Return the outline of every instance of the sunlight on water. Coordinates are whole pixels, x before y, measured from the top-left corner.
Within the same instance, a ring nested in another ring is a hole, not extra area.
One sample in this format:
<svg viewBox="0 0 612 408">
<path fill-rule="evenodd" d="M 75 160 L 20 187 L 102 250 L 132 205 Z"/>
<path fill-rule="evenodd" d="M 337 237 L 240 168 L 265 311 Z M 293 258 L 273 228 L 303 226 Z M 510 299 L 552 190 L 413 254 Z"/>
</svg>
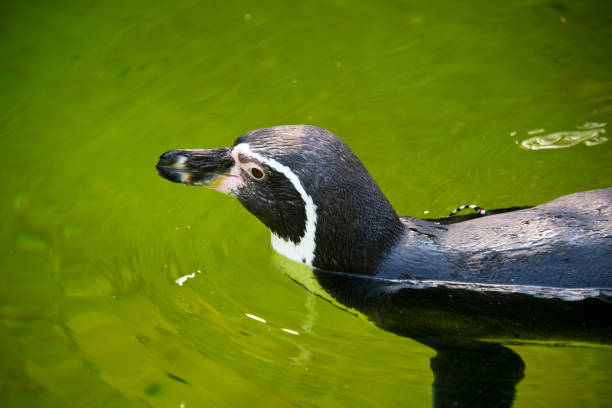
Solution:
<svg viewBox="0 0 612 408">
<path fill-rule="evenodd" d="M 581 143 L 588 147 L 596 146 L 609 140 L 602 134 L 606 134 L 605 123 L 596 123 L 590 122 L 578 127 L 583 130 L 568 131 L 552 133 L 534 137 L 523 140 L 520 144 L 521 147 L 528 150 L 553 149 L 558 149 L 571 147 Z M 539 131 L 530 131 L 528 134 L 544 133 L 544 128 Z"/>
<path fill-rule="evenodd" d="M 330 129 L 352 146 L 400 215 L 441 217 L 463 202 L 477 202 L 486 209 L 540 203 L 567 193 L 612 186 L 612 144 L 606 142 L 606 126 L 612 119 L 610 43 L 612 34 L 604 2 L 511 2 L 503 6 L 483 1 L 472 4 L 380 1 L 232 2 L 40 2 L 5 2 L 2 6 L 0 128 L 4 155 L 0 164 L 3 222 L 0 226 L 0 332 L 2 379 L 0 399 L 5 407 L 129 407 L 280 406 L 315 407 L 393 406 L 430 407 L 432 402 L 431 348 L 375 327 L 364 316 L 330 298 L 305 271 L 282 264 L 271 251 L 269 231 L 233 199 L 211 191 L 168 183 L 154 173 L 158 155 L 170 149 L 231 146 L 235 138 L 250 129 L 281 124 L 312 124 Z M 522 343 L 501 339 L 522 356 L 529 370 L 517 388 L 516 407 L 609 406 L 612 358 L 609 346 L 554 342 Z"/>
</svg>

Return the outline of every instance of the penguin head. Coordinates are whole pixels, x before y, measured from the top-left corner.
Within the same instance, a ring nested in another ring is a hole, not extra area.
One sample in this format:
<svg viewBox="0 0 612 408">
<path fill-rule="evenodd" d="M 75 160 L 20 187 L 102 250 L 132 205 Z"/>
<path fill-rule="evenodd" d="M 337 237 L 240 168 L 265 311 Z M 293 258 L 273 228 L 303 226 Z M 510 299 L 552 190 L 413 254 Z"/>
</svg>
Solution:
<svg viewBox="0 0 612 408">
<path fill-rule="evenodd" d="M 189 185 L 204 186 L 235 197 L 250 212 L 266 225 L 272 233 L 272 245 L 276 251 L 295 261 L 323 269 L 372 275 L 384 255 L 401 235 L 402 225 L 393 209 L 361 162 L 343 141 L 328 131 L 314 126 L 295 125 L 265 128 L 251 131 L 239 137 L 232 147 L 213 149 L 185 149 L 168 151 L 161 156 L 156 167 L 159 175 L 171 181 Z"/>
</svg>

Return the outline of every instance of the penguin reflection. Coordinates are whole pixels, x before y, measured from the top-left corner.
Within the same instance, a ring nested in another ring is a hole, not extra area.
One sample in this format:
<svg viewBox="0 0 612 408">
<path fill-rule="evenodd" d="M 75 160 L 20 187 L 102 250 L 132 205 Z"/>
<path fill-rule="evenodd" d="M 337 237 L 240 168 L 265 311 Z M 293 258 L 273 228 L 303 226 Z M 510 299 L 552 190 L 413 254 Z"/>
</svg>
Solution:
<svg viewBox="0 0 612 408">
<path fill-rule="evenodd" d="M 433 407 L 510 407 L 514 399 L 517 385 L 524 376 L 525 365 L 520 356 L 510 349 L 498 343 L 480 340 L 488 339 L 579 341 L 610 344 L 612 339 L 610 320 L 612 305 L 604 299 L 588 298 L 580 300 L 566 300 L 555 298 L 542 298 L 527 294 L 491 292 L 478 292 L 441 286 L 430 288 L 415 288 L 412 283 L 393 282 L 321 271 L 315 271 L 316 282 L 338 302 L 360 311 L 379 327 L 390 332 L 411 338 L 436 350 L 437 354 L 431 361 L 431 368 L 434 374 L 433 393 Z"/>
</svg>

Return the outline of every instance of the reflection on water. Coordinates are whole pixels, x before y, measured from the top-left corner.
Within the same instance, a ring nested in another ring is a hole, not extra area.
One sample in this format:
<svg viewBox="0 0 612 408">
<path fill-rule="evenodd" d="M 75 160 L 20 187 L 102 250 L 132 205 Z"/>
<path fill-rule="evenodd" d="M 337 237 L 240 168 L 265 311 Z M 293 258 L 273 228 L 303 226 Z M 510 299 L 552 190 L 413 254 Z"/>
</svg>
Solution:
<svg viewBox="0 0 612 408">
<path fill-rule="evenodd" d="M 574 301 L 583 300 L 589 298 L 612 298 L 612 289 L 584 288 L 561 288 L 521 285 L 486 284 L 480 283 L 473 283 L 467 284 L 459 282 L 416 280 L 399 280 L 395 282 L 421 289 L 426 288 L 445 287 L 449 289 L 468 289 L 472 291 L 483 292 L 516 293 L 522 293 L 541 298 L 556 298 L 568 301 Z"/>
<path fill-rule="evenodd" d="M 245 313 L 245 315 L 249 318 L 265 324 L 270 324 L 267 320 L 263 318 L 249 313 Z M 279 330 L 283 331 L 283 332 L 295 335 L 301 335 L 298 331 L 291 329 L 279 327 Z"/>
<path fill-rule="evenodd" d="M 174 280 L 180 287 L 181 285 L 182 287 L 186 280 L 193 278 L 196 276 L 196 272 L 199 274 L 202 271 L 198 270 L 197 271 L 180 277 Z"/>
<path fill-rule="evenodd" d="M 277 256 L 278 265 L 292 278 L 310 292 L 326 299 L 343 309 L 368 319 L 383 329 L 418 341 L 436 350 L 436 355 L 431 361 L 431 368 L 434 374 L 433 391 L 433 407 L 511 407 L 515 399 L 516 386 L 525 376 L 525 363 L 519 354 L 492 339 L 554 339 L 568 341 L 588 341 L 605 344 L 612 344 L 612 328 L 609 321 L 612 310 L 608 291 L 592 291 L 576 292 L 533 287 L 482 285 L 476 292 L 471 286 L 449 284 L 445 282 L 416 282 L 412 280 L 395 280 L 310 269 Z"/>
<path fill-rule="evenodd" d="M 445 214 L 458 202 L 477 202 L 487 208 L 535 204 L 572 192 L 610 186 L 612 178 L 611 142 L 588 148 L 559 149 L 548 155 L 524 153 L 507 135 L 513 128 L 598 132 L 596 141 L 605 136 L 603 125 L 571 130 L 577 122 L 611 123 L 609 45 L 612 28 L 596 2 L 517 1 L 503 6 L 483 0 L 461 8 L 454 2 L 391 1 L 221 2 L 84 2 L 63 0 L 54 2 L 2 2 L 0 30 L 0 135 L 2 139 L 0 251 L 0 399 L 6 407 L 115 407 L 294 406 L 299 407 L 432 406 L 433 348 L 376 327 L 358 312 L 326 301 L 316 278 L 298 286 L 270 259 L 269 232 L 230 198 L 164 183 L 152 171 L 157 154 L 170 148 L 222 146 L 248 130 L 272 125 L 306 123 L 328 128 L 343 138 L 365 163 L 400 215 Z M 519 355 L 528 369 L 516 388 L 515 407 L 609 406 L 612 356 L 610 347 L 543 340 L 541 345 L 502 340 L 498 342 Z M 445 350 L 433 364 L 438 372 L 457 366 L 455 378 L 463 377 L 457 351 Z M 470 327 L 468 316 L 448 324 Z M 512 367 L 519 367 L 511 353 L 503 352 Z M 268 325 L 248 318 L 245 313 L 264 318 Z"/>
<path fill-rule="evenodd" d="M 583 125 L 578 127 L 580 130 L 558 132 L 536 136 L 523 140 L 520 144 L 521 147 L 528 150 L 553 149 L 559 149 L 571 147 L 581 143 L 588 147 L 596 146 L 605 142 L 609 139 L 602 135 L 606 133 L 606 123 L 602 123 L 588 122 Z M 528 134 L 544 133 L 544 128 L 537 131 L 530 131 Z"/>
<path fill-rule="evenodd" d="M 249 313 L 245 313 L 246 316 L 254 320 L 258 321 L 262 323 L 267 323 L 267 321 L 265 319 L 255 315 Z"/>
</svg>

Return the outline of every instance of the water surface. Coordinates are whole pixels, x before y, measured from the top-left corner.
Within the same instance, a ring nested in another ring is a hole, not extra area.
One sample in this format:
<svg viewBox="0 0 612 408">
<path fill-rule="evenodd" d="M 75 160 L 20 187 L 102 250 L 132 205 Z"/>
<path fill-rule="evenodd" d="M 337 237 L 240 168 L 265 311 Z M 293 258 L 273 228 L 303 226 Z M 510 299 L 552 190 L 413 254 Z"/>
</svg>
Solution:
<svg viewBox="0 0 612 408">
<path fill-rule="evenodd" d="M 238 135 L 255 128 L 283 124 L 311 124 L 327 128 L 345 140 L 363 161 L 400 215 L 442 217 L 458 205 L 472 202 L 488 208 L 538 204 L 567 193 L 612 186 L 612 142 L 578 142 L 564 148 L 531 150 L 520 147 L 526 139 L 594 129 L 604 138 L 612 120 L 612 14 L 609 2 L 513 1 L 502 5 L 478 0 L 465 7 L 452 1 L 334 1 L 292 2 L 142 2 L 22 1 L 0 5 L 0 134 L 2 138 L 0 251 L 1 395 L 4 406 L 143 406 L 166 407 L 236 406 L 432 406 L 429 361 L 434 351 L 412 340 L 391 334 L 314 296 L 288 278 L 273 257 L 267 229 L 232 199 L 210 191 L 171 184 L 154 175 L 157 156 L 168 149 L 229 146 Z M 612 349 L 602 345 L 550 342 L 505 342 L 524 359 L 527 369 L 517 389 L 515 407 L 604 407 L 611 402 Z M 175 279 L 193 273 L 181 286 Z"/>
</svg>

